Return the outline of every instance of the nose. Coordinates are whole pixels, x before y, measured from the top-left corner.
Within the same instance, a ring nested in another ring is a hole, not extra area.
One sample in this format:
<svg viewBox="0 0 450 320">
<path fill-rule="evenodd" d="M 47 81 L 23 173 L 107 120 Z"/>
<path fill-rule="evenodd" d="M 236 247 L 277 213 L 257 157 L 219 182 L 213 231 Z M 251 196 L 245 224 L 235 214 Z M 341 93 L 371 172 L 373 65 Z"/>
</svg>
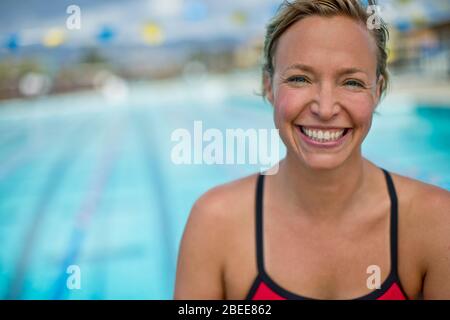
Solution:
<svg viewBox="0 0 450 320">
<path fill-rule="evenodd" d="M 318 88 L 315 101 L 311 105 L 311 112 L 317 117 L 321 120 L 326 121 L 331 119 L 337 115 L 340 110 L 340 106 L 336 98 L 334 91 L 333 86 L 329 84 L 321 84 Z"/>
</svg>

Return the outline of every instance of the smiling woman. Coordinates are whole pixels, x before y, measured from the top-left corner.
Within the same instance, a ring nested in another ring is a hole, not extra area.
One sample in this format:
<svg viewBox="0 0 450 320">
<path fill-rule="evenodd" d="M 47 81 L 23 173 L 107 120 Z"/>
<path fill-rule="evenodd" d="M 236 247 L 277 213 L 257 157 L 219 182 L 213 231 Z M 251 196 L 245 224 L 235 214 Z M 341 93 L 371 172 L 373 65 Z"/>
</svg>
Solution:
<svg viewBox="0 0 450 320">
<path fill-rule="evenodd" d="M 286 147 L 286 156 L 279 164 L 278 173 L 273 175 L 256 174 L 210 190 L 194 204 L 184 233 L 179 253 L 175 297 L 179 299 L 337 299 L 402 299 L 423 297 L 427 299 L 450 298 L 450 194 L 446 190 L 386 171 L 362 156 L 361 145 L 370 130 L 373 114 L 387 86 L 386 53 L 387 30 L 383 23 L 376 29 L 367 28 L 368 12 L 355 0 L 297 0 L 284 3 L 267 28 L 264 51 L 263 84 L 264 95 L 273 107 L 275 124 Z M 380 270 L 373 276 L 368 270 Z M 375 286 L 370 286 L 375 277 Z"/>
</svg>

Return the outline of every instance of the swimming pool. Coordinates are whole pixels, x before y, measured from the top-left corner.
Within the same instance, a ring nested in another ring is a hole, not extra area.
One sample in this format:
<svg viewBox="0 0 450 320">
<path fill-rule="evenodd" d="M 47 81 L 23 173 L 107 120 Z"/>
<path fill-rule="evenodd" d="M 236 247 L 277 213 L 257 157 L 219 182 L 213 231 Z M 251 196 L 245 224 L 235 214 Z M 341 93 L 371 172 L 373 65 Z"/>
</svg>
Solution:
<svg viewBox="0 0 450 320">
<path fill-rule="evenodd" d="M 196 82 L 180 80 L 159 82 L 154 84 L 137 83 L 130 86 L 128 99 L 119 103 L 107 103 L 99 93 L 88 92 L 29 100 L 1 102 L 0 107 L 0 270 L 0 298 L 33 299 L 171 299 L 173 290 L 178 244 L 191 206 L 197 197 L 212 186 L 255 172 L 259 168 L 254 165 L 176 165 L 171 160 L 171 133 L 178 128 L 192 128 L 194 121 L 201 120 L 204 127 L 224 130 L 228 128 L 273 128 L 271 109 L 254 91 L 258 89 L 257 74 L 233 74 Z M 450 189 L 450 109 L 427 106 L 414 107 L 414 101 L 407 97 L 386 98 L 375 117 L 372 129 L 363 146 L 363 153 L 377 164 L 390 170 Z M 68 289 L 67 282 L 69 275 L 66 268 L 71 265 L 79 266 L 81 289 Z"/>
</svg>

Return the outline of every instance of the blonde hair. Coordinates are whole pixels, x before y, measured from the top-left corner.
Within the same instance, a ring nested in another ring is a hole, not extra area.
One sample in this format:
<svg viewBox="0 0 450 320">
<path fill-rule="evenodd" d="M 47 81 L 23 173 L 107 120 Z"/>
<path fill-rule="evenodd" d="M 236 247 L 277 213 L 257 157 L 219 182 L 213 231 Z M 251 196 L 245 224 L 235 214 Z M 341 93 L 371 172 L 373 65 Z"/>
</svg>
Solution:
<svg viewBox="0 0 450 320">
<path fill-rule="evenodd" d="M 308 16 L 320 16 L 329 17 L 341 15 L 349 17 L 360 23 L 366 24 L 370 16 L 365 10 L 363 6 L 356 0 L 295 0 L 291 1 L 285 0 L 279 8 L 276 14 L 267 26 L 264 44 L 263 71 L 263 84 L 262 89 L 264 98 L 267 94 L 264 86 L 264 79 L 267 75 L 272 79 L 274 71 L 274 58 L 278 40 L 285 31 L 296 22 Z M 368 30 L 372 35 L 376 43 L 378 49 L 377 54 L 377 79 L 381 74 L 384 79 L 381 89 L 381 94 L 384 94 L 388 86 L 389 76 L 387 69 L 387 51 L 386 46 L 389 35 L 386 24 L 380 19 L 380 24 L 379 28 L 373 28 L 373 30 Z"/>
</svg>

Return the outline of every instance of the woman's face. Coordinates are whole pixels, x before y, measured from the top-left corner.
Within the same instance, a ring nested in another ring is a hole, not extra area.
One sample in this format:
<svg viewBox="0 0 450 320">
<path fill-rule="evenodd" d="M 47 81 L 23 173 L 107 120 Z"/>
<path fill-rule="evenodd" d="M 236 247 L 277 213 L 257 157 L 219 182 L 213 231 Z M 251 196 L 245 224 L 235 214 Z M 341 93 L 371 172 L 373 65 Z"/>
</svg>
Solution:
<svg viewBox="0 0 450 320">
<path fill-rule="evenodd" d="M 331 169 L 339 166 L 353 156 L 361 156 L 360 147 L 370 128 L 373 112 L 379 100 L 382 80 L 376 77 L 377 59 L 377 49 L 375 41 L 364 26 L 347 17 L 340 16 L 330 17 L 311 16 L 303 19 L 293 25 L 279 38 L 274 59 L 274 78 L 265 80 L 266 96 L 275 108 L 275 125 L 279 129 L 280 135 L 287 148 L 288 157 L 295 156 L 308 166 L 315 169 Z"/>
</svg>

